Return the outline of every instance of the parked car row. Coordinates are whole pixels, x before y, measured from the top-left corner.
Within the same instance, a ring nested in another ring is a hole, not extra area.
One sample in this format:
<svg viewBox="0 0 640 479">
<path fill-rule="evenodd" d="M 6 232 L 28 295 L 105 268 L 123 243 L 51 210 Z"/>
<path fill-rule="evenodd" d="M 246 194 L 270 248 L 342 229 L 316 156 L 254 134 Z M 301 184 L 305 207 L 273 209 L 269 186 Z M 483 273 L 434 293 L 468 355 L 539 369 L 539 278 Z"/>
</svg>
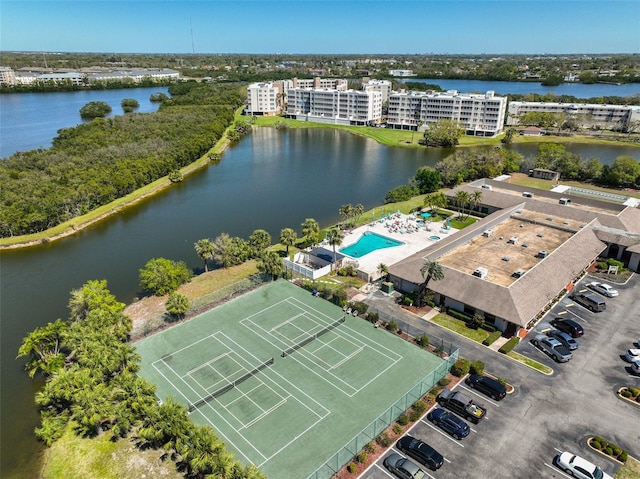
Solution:
<svg viewBox="0 0 640 479">
<path fill-rule="evenodd" d="M 637 348 L 632 348 L 628 349 L 623 358 L 630 363 L 630 368 L 631 372 L 637 375 L 640 375 L 640 337 L 635 344 L 639 347 Z"/>
<path fill-rule="evenodd" d="M 487 409 L 479 404 L 468 395 L 460 391 L 453 391 L 446 388 L 436 398 L 439 407 L 433 408 L 427 415 L 427 420 L 457 440 L 462 440 L 470 435 L 471 429 L 465 420 L 466 419 L 477 425 L 486 415 Z M 426 468 L 434 471 L 439 469 L 444 464 L 444 457 L 433 447 L 421 440 L 407 434 L 396 442 L 396 448 L 408 457 L 396 453 L 389 455 L 383 462 L 384 466 L 398 477 L 405 479 L 418 479 L 427 476 L 422 468 L 411 461 L 413 459 Z M 478 391 L 497 401 L 504 399 L 507 393 L 505 385 L 493 378 L 482 375 L 471 375 L 464 381 L 468 387 Z"/>
</svg>

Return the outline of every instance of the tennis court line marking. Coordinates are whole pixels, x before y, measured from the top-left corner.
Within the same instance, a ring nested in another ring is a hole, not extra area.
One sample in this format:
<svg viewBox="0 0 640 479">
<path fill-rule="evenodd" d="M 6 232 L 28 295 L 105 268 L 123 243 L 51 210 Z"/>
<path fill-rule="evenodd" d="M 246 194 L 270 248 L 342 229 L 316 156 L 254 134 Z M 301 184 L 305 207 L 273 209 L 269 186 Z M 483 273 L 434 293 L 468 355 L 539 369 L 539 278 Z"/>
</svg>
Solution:
<svg viewBox="0 0 640 479">
<path fill-rule="evenodd" d="M 283 389 L 288 390 L 284 385 L 270 377 L 272 375 L 278 376 L 285 383 L 289 385 L 292 389 L 296 390 L 303 396 L 307 398 L 310 402 L 314 403 L 316 408 L 323 411 L 325 415 L 320 415 L 316 410 L 306 405 L 302 400 L 295 396 L 291 395 L 298 402 L 317 417 L 317 420 L 279 449 L 261 463 L 256 466 L 261 469 L 265 464 L 290 446 L 294 442 L 312 429 L 326 417 L 331 414 L 331 411 L 329 410 L 279 373 L 271 368 L 266 370 L 266 375 L 275 383 Z M 257 359 L 252 353 L 229 338 L 229 341 L 235 344 L 240 349 L 249 356 Z M 222 434 L 222 431 L 217 430 Z M 245 437 L 241 434 L 240 434 L 243 438 Z M 261 456 L 265 457 L 262 453 Z"/>
<path fill-rule="evenodd" d="M 190 399 L 182 392 L 182 390 L 161 371 L 157 368 L 156 363 L 162 362 L 186 387 L 194 392 L 197 397 L 201 398 L 202 396 L 175 371 L 163 358 L 159 359 L 151 364 L 158 372 L 185 400 L 187 404 L 191 403 Z M 232 445 L 242 456 L 246 458 L 248 462 L 254 464 L 254 462 L 247 456 L 242 451 L 231 439 L 222 433 L 216 425 L 201 411 L 199 411 L 202 417 L 220 434 L 224 436 L 228 443 Z M 180 349 L 179 351 L 182 351 L 192 346 L 201 342 L 212 338 L 219 342 L 214 333 L 191 344 Z M 226 419 L 218 414 L 210 403 L 208 402 L 202 405 L 205 406 L 215 413 L 234 431 L 234 428 Z M 251 448 L 262 458 L 265 459 L 267 458 L 240 433 L 240 436 L 247 444 Z M 197 408 L 194 412 L 199 410 Z M 176 354 L 175 352 L 170 355 Z"/>
<path fill-rule="evenodd" d="M 234 358 L 233 358 L 228 352 L 218 357 L 227 357 L 238 365 L 240 369 L 238 369 L 231 374 L 227 376 L 222 376 L 219 371 L 215 369 L 212 365 L 212 361 L 209 361 L 200 367 L 193 369 L 199 370 L 203 367 L 207 367 L 216 373 L 221 378 L 211 385 L 207 387 L 203 386 L 198 379 L 193 376 L 190 371 L 181 377 L 188 377 L 194 381 L 200 387 L 208 393 L 210 393 L 212 389 L 215 390 L 219 388 L 218 384 L 222 383 L 226 385 L 230 384 L 234 381 L 228 379 L 235 376 L 239 373 L 247 372 L 248 370 L 243 366 Z"/>
<path fill-rule="evenodd" d="M 224 357 L 229 357 L 229 353 L 225 352 L 196 367 L 193 368 L 185 373 L 186 375 L 190 375 L 195 372 L 203 368 L 210 366 L 211 363 L 216 361 Z"/>
<path fill-rule="evenodd" d="M 350 338 L 342 334 L 345 328 L 353 333 L 357 332 L 344 324 L 341 328 L 331 330 L 338 336 L 361 351 L 365 348 L 369 348 L 377 354 L 387 358 L 391 362 L 386 368 L 379 370 L 377 374 L 359 388 L 355 387 L 333 373 L 331 370 L 335 368 L 335 365 L 328 370 L 323 368 L 322 370 L 328 374 L 335 382 L 324 376 L 299 359 L 301 356 L 316 366 L 318 361 L 328 364 L 309 351 L 301 348 L 288 356 L 317 376 L 340 391 L 348 397 L 352 397 L 360 392 L 370 384 L 376 380 L 399 361 L 402 359 L 402 356 L 367 338 L 363 341 L 363 336 L 359 334 L 361 339 L 357 340 L 358 344 Z M 260 330 L 277 341 L 283 343 L 269 331 L 260 326 L 248 317 L 239 322 L 255 333 L 256 330 Z M 395 356 L 395 358 L 373 347 L 370 342 L 384 349 Z M 279 346 L 265 336 L 260 337 L 275 347 Z M 329 344 L 318 338 L 315 340 L 325 345 Z M 340 355 L 344 356 L 343 352 L 337 351 Z M 247 323 L 251 323 L 252 327 L 247 326 Z M 285 344 L 286 348 L 291 346 Z M 309 354 L 314 357 L 310 359 Z M 356 355 L 352 354 L 350 359 Z M 322 348 L 318 348 L 314 351 L 317 351 Z M 348 392 L 351 389 L 352 393 Z"/>
</svg>

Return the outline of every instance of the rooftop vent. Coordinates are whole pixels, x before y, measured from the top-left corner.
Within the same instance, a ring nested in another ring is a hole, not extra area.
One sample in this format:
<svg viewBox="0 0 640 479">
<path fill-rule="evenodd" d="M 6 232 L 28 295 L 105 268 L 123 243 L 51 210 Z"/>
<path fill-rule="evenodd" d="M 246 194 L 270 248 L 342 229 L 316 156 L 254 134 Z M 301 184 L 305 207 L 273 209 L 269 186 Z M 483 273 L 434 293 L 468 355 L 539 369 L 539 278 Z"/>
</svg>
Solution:
<svg viewBox="0 0 640 479">
<path fill-rule="evenodd" d="M 554 218 L 550 216 L 545 218 L 547 219 L 545 220 L 549 221 L 553 221 Z"/>
<path fill-rule="evenodd" d="M 528 243 L 523 243 L 522 246 L 524 248 L 528 248 L 529 244 L 528 246 Z"/>
<path fill-rule="evenodd" d="M 523 192 L 522 195 L 523 197 L 532 198 L 534 197 L 534 194 L 530 192 Z"/>
<path fill-rule="evenodd" d="M 504 256 L 503 258 L 502 256 L 502 261 L 508 262 L 510 259 L 510 257 L 508 256 Z"/>
<path fill-rule="evenodd" d="M 542 233 L 537 233 L 537 234 L 536 236 L 541 238 L 545 235 Z"/>
<path fill-rule="evenodd" d="M 492 187 L 493 186 L 484 184 L 480 187 L 483 189 L 492 190 Z"/>
<path fill-rule="evenodd" d="M 560 198 L 559 200 L 559 204 L 562 205 L 569 205 L 571 202 L 572 201 L 568 198 Z"/>
<path fill-rule="evenodd" d="M 526 271 L 523 269 L 517 269 L 512 275 L 512 277 L 517 278 L 518 278 L 522 277 L 525 273 Z"/>
<path fill-rule="evenodd" d="M 538 250 L 537 257 L 541 259 L 543 258 L 546 258 L 548 256 L 548 252 L 545 250 L 540 250 L 539 252 Z"/>
<path fill-rule="evenodd" d="M 482 279 L 486 278 L 486 277 L 488 274 L 488 269 L 483 267 L 479 267 L 474 270 L 473 275 Z"/>
<path fill-rule="evenodd" d="M 492 229 L 486 229 L 482 234 L 482 236 L 487 237 L 488 237 L 492 236 L 493 232 Z"/>
<path fill-rule="evenodd" d="M 520 239 L 516 236 L 512 236 L 507 242 L 507 243 L 512 244 L 517 244 L 519 240 Z"/>
</svg>

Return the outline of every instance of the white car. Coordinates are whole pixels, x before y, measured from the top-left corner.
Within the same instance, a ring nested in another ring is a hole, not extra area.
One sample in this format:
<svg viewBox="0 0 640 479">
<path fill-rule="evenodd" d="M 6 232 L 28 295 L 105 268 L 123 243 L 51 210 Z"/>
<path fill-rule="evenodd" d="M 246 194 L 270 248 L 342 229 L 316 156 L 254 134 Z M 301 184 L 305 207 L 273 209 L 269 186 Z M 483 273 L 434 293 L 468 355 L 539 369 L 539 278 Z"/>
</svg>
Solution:
<svg viewBox="0 0 640 479">
<path fill-rule="evenodd" d="M 632 348 L 627 351 L 625 355 L 625 359 L 630 362 L 632 363 L 636 361 L 636 360 L 640 360 L 640 349 L 636 349 Z"/>
<path fill-rule="evenodd" d="M 637 375 L 640 375 L 640 359 L 638 359 L 631 363 L 631 364 L 630 368 L 633 373 Z"/>
<path fill-rule="evenodd" d="M 611 286 L 607 284 L 598 282 L 592 282 L 588 284 L 588 287 L 597 292 L 607 297 L 618 297 L 618 291 Z"/>
<path fill-rule="evenodd" d="M 570 475 L 582 479 L 613 479 L 611 476 L 603 472 L 601 468 L 584 459 L 569 452 L 563 452 L 554 458 L 555 465 Z"/>
</svg>

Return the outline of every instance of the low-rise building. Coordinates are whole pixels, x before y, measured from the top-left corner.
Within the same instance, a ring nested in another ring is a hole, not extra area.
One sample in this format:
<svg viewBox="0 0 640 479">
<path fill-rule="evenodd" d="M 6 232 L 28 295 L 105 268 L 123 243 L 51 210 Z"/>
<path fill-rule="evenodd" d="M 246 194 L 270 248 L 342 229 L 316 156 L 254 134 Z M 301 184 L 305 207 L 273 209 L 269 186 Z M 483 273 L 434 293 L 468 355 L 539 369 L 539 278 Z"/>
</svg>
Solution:
<svg viewBox="0 0 640 479">
<path fill-rule="evenodd" d="M 525 332 L 541 317 L 547 307 L 565 292 L 572 289 L 575 282 L 599 256 L 612 257 L 621 260 L 629 268 L 637 271 L 640 267 L 640 210 L 633 204 L 617 204 L 573 194 L 567 188 L 560 192 L 538 190 L 493 180 L 484 179 L 446 193 L 452 204 L 458 189 L 471 193 L 481 190 L 482 199 L 475 209 L 488 215 L 480 221 L 389 267 L 389 277 L 397 291 L 416 291 L 424 280 L 420 271 L 426 259 L 440 262 L 444 271 L 444 279 L 429 282 L 428 286 L 434 293 L 434 300 L 438 305 L 469 314 L 483 316 L 486 322 L 509 335 Z"/>
</svg>

